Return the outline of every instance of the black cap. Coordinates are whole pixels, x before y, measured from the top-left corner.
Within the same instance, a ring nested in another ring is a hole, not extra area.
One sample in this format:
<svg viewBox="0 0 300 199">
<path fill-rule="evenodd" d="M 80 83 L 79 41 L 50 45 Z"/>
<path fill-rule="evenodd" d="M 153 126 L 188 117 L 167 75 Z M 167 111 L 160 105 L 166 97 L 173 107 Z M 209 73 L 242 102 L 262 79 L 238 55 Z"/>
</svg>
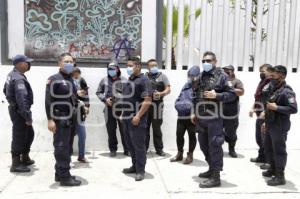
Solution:
<svg viewBox="0 0 300 199">
<path fill-rule="evenodd" d="M 280 73 L 285 75 L 286 77 L 287 73 L 287 68 L 286 67 L 281 65 L 278 65 L 274 67 L 274 72 Z"/>
<path fill-rule="evenodd" d="M 12 62 L 13 60 L 13 65 L 16 65 L 21 62 L 25 62 L 29 63 L 33 61 L 33 59 L 31 59 L 24 55 L 17 55 L 13 58 Z"/>
<path fill-rule="evenodd" d="M 225 69 L 226 69 L 234 71 L 235 70 L 233 65 L 229 65 L 222 68 Z"/>
</svg>

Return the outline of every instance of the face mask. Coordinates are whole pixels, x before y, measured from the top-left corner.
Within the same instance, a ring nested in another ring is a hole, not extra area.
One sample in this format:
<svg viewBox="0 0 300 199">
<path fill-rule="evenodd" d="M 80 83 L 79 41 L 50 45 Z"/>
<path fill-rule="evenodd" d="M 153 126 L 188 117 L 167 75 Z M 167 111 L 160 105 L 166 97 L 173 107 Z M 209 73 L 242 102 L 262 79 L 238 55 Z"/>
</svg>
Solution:
<svg viewBox="0 0 300 199">
<path fill-rule="evenodd" d="M 211 71 L 213 67 L 213 65 L 209 63 L 204 63 L 202 66 L 204 71 L 207 72 Z"/>
<path fill-rule="evenodd" d="M 270 82 L 272 86 L 276 87 L 282 82 L 278 79 L 271 79 Z"/>
<path fill-rule="evenodd" d="M 31 68 L 31 63 L 30 62 L 26 63 L 28 64 L 28 68 L 27 70 L 28 72 Z"/>
<path fill-rule="evenodd" d="M 117 76 L 117 71 L 115 70 L 108 70 L 108 74 L 110 77 L 114 77 Z"/>
<path fill-rule="evenodd" d="M 260 76 L 261 80 L 264 80 L 266 77 L 264 73 L 260 73 Z"/>
<path fill-rule="evenodd" d="M 127 67 L 127 72 L 128 76 L 132 76 L 133 72 L 133 68 L 131 67 Z"/>
<path fill-rule="evenodd" d="M 151 68 L 150 71 L 151 74 L 156 74 L 160 71 L 159 70 L 157 66 L 155 66 Z"/>
<path fill-rule="evenodd" d="M 69 75 L 70 74 L 74 71 L 74 64 L 69 63 L 65 63 L 63 69 L 64 72 Z"/>
</svg>

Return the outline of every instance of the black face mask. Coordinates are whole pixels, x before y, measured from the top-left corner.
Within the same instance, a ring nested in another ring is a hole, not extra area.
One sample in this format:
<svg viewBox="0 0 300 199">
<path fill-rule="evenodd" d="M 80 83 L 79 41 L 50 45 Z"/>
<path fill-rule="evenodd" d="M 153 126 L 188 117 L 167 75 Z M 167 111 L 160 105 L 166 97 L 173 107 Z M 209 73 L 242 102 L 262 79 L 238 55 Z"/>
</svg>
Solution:
<svg viewBox="0 0 300 199">
<path fill-rule="evenodd" d="M 26 63 L 28 64 L 28 68 L 27 70 L 28 72 L 31 68 L 31 63 L 30 62 Z"/>
<path fill-rule="evenodd" d="M 271 79 L 270 81 L 271 85 L 275 88 L 279 86 L 281 84 L 281 80 L 279 79 Z"/>
<path fill-rule="evenodd" d="M 260 73 L 260 77 L 262 81 L 263 80 L 266 78 L 266 75 L 263 73 Z"/>
</svg>

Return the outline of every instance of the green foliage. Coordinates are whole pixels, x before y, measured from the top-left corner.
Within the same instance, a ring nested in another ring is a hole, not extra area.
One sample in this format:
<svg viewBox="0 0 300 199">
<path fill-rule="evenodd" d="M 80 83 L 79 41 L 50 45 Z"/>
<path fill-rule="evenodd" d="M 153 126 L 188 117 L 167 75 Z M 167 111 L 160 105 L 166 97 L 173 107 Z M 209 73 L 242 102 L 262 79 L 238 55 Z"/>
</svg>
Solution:
<svg viewBox="0 0 300 199">
<path fill-rule="evenodd" d="M 173 36 L 173 41 L 176 41 L 176 40 L 178 33 L 178 18 L 179 12 L 178 7 L 174 6 L 173 7 L 173 14 L 172 12 L 173 24 L 172 28 Z M 189 35 L 189 30 L 190 22 L 189 18 L 190 14 L 190 9 L 188 5 L 185 5 L 184 8 L 184 36 L 186 39 Z M 167 7 L 168 6 L 164 5 L 163 10 L 163 23 L 162 21 L 163 27 L 163 34 L 164 38 L 166 38 L 167 22 Z M 196 19 L 201 15 L 201 9 L 196 9 L 196 15 L 195 13 Z M 172 42 L 174 47 L 174 43 L 176 42 Z"/>
</svg>

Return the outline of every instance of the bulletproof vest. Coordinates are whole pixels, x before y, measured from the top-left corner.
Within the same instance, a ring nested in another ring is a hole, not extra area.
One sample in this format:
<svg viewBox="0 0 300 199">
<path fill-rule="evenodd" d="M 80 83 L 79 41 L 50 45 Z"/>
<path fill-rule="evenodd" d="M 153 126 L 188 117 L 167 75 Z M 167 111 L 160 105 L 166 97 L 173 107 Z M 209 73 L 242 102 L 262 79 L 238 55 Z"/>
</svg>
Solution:
<svg viewBox="0 0 300 199">
<path fill-rule="evenodd" d="M 202 73 L 198 82 L 198 86 L 197 84 L 195 89 L 194 87 L 195 93 L 195 97 L 196 101 L 201 103 L 201 105 L 197 107 L 199 115 L 202 116 L 209 115 L 208 111 L 216 112 L 215 111 L 215 106 L 211 104 L 207 104 L 210 102 L 216 102 L 216 100 L 212 99 L 208 99 L 204 98 L 204 93 L 205 91 L 218 90 L 217 86 L 219 86 L 217 84 L 222 73 L 222 70 L 218 68 L 216 68 L 212 73 L 211 75 L 203 76 L 203 73 Z"/>
<path fill-rule="evenodd" d="M 149 73 L 144 74 L 149 78 L 149 79 L 151 83 L 151 88 L 152 92 L 158 91 L 159 92 L 163 92 L 165 90 L 165 86 L 163 81 L 159 81 L 159 77 L 163 74 L 160 72 L 155 75 L 153 75 Z M 163 97 L 158 100 L 154 100 L 156 101 L 160 101 L 163 100 Z"/>
<path fill-rule="evenodd" d="M 268 102 L 273 103 L 275 103 L 279 97 L 281 93 L 284 89 L 285 87 L 286 89 L 286 85 L 283 85 L 282 87 L 278 89 L 274 92 L 270 92 L 269 95 L 269 96 L 266 103 Z M 276 112 L 266 109 L 266 117 L 265 115 L 266 121 L 271 122 L 276 122 Z"/>
</svg>

